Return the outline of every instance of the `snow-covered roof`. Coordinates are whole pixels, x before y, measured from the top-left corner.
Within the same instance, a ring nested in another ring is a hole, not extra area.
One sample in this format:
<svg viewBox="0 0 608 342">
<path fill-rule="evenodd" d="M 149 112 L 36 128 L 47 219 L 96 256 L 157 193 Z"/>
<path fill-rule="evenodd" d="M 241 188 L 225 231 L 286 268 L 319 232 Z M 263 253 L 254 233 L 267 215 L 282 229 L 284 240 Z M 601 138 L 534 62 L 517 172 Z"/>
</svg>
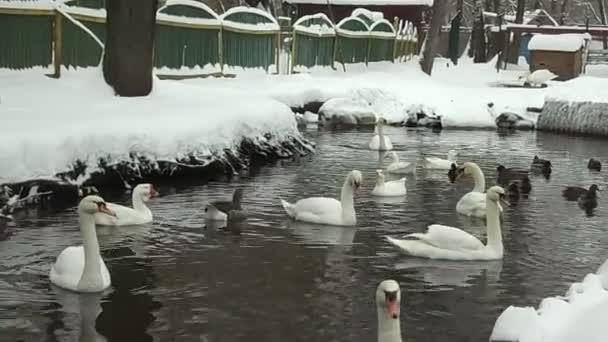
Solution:
<svg viewBox="0 0 608 342">
<path fill-rule="evenodd" d="M 578 50 L 585 45 L 585 39 L 590 39 L 589 34 L 560 34 L 556 35 L 544 34 L 535 34 L 531 39 L 528 45 L 529 50 L 561 51 L 564 52 L 573 52 Z"/>
<path fill-rule="evenodd" d="M 384 6 L 388 5 L 395 6 L 433 6 L 433 0 L 285 0 L 286 2 L 294 4 L 319 4 L 326 5 L 328 2 L 332 5 L 338 5 L 361 6 Z"/>
</svg>

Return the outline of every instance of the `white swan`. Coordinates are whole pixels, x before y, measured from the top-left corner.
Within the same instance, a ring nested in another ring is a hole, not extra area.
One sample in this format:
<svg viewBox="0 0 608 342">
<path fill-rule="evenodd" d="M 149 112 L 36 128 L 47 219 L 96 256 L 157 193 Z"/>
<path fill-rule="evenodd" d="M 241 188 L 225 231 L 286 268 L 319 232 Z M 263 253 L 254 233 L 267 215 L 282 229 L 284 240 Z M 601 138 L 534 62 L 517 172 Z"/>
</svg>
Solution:
<svg viewBox="0 0 608 342">
<path fill-rule="evenodd" d="M 383 280 L 378 286 L 376 290 L 376 299 L 378 323 L 378 342 L 402 342 L 400 324 L 400 301 L 401 297 L 399 284 L 393 280 Z"/>
<path fill-rule="evenodd" d="M 485 245 L 476 237 L 460 229 L 442 225 L 430 225 L 425 233 L 414 233 L 406 235 L 405 238 L 415 238 L 413 239 L 397 239 L 386 237 L 389 242 L 402 249 L 407 253 L 414 256 L 433 259 L 456 260 L 498 260 L 503 258 L 503 245 L 502 240 L 498 205 L 500 200 L 504 200 L 505 192 L 503 188 L 499 186 L 494 186 L 489 188 L 486 195 L 487 201 L 487 222 L 486 226 L 487 230 L 487 244 Z"/>
<path fill-rule="evenodd" d="M 547 81 L 552 80 L 559 76 L 546 69 L 540 69 L 531 73 L 528 71 L 518 78 L 523 79 L 528 83 L 533 86 L 541 86 L 547 82 Z"/>
<path fill-rule="evenodd" d="M 400 161 L 398 155 L 393 151 L 386 155 L 385 158 L 391 158 L 392 162 L 386 169 L 387 172 L 397 174 L 411 174 L 415 172 L 416 164 L 415 162 L 404 162 Z"/>
<path fill-rule="evenodd" d="M 356 215 L 354 207 L 354 194 L 360 186 L 362 181 L 362 176 L 361 172 L 357 170 L 352 170 L 347 176 L 341 191 L 341 201 L 332 198 L 320 197 L 314 197 L 302 199 L 293 204 L 280 200 L 288 216 L 298 221 L 329 225 L 344 226 L 351 226 L 356 224 Z"/>
<path fill-rule="evenodd" d="M 376 170 L 377 176 L 376 185 L 372 191 L 372 195 L 377 196 L 402 196 L 406 194 L 406 188 L 405 184 L 406 178 L 402 178 L 398 180 L 384 182 L 385 177 L 382 170 Z"/>
<path fill-rule="evenodd" d="M 464 164 L 456 169 L 456 175 L 454 181 L 465 175 L 471 175 L 474 181 L 474 187 L 472 191 L 463 195 L 456 205 L 456 211 L 461 214 L 469 216 L 480 217 L 486 217 L 486 197 L 484 193 L 485 191 L 485 177 L 478 165 L 472 162 L 465 162 Z M 501 213 L 503 210 L 502 206 L 497 204 Z"/>
<path fill-rule="evenodd" d="M 436 169 L 449 170 L 454 163 L 457 167 L 457 160 L 458 152 L 454 150 L 449 150 L 447 155 L 447 159 L 445 159 L 434 157 L 428 157 L 424 158 L 424 162 L 423 167 L 429 169 Z"/>
<path fill-rule="evenodd" d="M 132 195 L 132 202 L 133 208 L 128 207 L 113 203 L 107 203 L 107 207 L 117 215 L 113 216 L 110 216 L 103 213 L 95 213 L 95 222 L 97 225 L 110 226 L 114 226 L 135 225 L 148 223 L 153 221 L 153 216 L 151 210 L 146 206 L 145 202 L 149 201 L 152 198 L 158 196 L 158 193 L 152 184 L 147 183 L 138 184 L 133 190 Z"/>
<path fill-rule="evenodd" d="M 111 282 L 110 275 L 106 266 L 100 254 L 95 225 L 94 213 L 103 213 L 109 215 L 115 215 L 111 210 L 107 208 L 105 201 L 99 196 L 91 195 L 81 199 L 78 210 L 81 236 L 83 240 L 83 246 L 72 246 L 65 248 L 57 258 L 55 263 L 50 270 L 50 281 L 54 284 L 62 288 L 78 292 L 97 292 L 102 291 L 110 286 Z"/>
<path fill-rule="evenodd" d="M 393 147 L 389 137 L 384 135 L 383 126 L 388 122 L 383 118 L 379 118 L 376 123 L 375 133 L 378 134 L 374 135 L 369 143 L 369 148 L 372 150 L 388 151 L 393 149 Z"/>
</svg>

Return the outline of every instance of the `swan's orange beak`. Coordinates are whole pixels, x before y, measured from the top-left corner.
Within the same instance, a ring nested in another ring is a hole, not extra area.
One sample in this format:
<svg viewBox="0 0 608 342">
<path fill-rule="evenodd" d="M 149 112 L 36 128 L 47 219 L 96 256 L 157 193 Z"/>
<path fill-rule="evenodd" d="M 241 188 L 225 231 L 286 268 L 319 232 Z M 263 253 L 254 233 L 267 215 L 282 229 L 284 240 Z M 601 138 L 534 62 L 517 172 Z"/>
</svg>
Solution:
<svg viewBox="0 0 608 342">
<path fill-rule="evenodd" d="M 397 300 L 393 298 L 386 300 L 387 308 L 389 314 L 393 319 L 397 319 L 399 316 L 399 306 Z"/>
<path fill-rule="evenodd" d="M 113 210 L 108 209 L 105 203 L 98 203 L 98 212 L 102 213 L 115 217 L 117 217 L 115 212 L 111 211 Z"/>
<path fill-rule="evenodd" d="M 156 190 L 153 185 L 150 185 L 150 190 L 149 194 L 150 198 L 153 198 L 158 196 L 159 194 Z"/>
</svg>

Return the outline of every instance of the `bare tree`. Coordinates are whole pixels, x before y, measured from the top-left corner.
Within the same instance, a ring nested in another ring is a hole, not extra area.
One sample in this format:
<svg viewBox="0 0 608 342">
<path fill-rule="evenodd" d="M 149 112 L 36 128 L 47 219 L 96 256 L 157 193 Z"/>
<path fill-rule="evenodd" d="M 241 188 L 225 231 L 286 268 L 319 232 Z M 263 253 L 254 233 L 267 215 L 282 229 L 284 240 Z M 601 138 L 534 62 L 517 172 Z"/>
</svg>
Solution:
<svg viewBox="0 0 608 342">
<path fill-rule="evenodd" d="M 153 65 L 153 50 L 156 15 L 158 5 L 157 0 L 126 1 L 122 0 L 106 0 L 107 21 L 106 28 L 106 40 L 103 61 L 103 72 L 105 80 L 114 90 L 117 95 L 131 97 L 148 95 L 152 89 L 153 77 L 152 73 Z"/>
<path fill-rule="evenodd" d="M 602 25 L 606 25 L 608 20 L 607 20 L 605 8 L 605 1 L 603 0 L 598 0 L 600 15 L 600 17 Z M 608 49 L 608 42 L 605 35 L 602 36 L 603 40 L 603 49 Z"/>
<path fill-rule="evenodd" d="M 521 38 L 521 33 L 517 32 L 519 33 L 514 33 L 513 37 L 513 41 L 511 45 L 511 52 L 508 58 L 509 62 L 516 64 L 518 62 L 519 54 L 519 49 Z M 517 5 L 515 23 L 521 24 L 523 21 L 526 0 L 517 0 Z"/>
<path fill-rule="evenodd" d="M 439 43 L 442 25 L 447 12 L 447 0 L 435 0 L 432 7 L 432 14 L 430 28 L 426 35 L 424 45 L 424 49 L 422 54 L 423 58 L 420 62 L 421 67 L 424 72 L 430 75 L 432 71 L 434 59 L 439 47 Z"/>
</svg>

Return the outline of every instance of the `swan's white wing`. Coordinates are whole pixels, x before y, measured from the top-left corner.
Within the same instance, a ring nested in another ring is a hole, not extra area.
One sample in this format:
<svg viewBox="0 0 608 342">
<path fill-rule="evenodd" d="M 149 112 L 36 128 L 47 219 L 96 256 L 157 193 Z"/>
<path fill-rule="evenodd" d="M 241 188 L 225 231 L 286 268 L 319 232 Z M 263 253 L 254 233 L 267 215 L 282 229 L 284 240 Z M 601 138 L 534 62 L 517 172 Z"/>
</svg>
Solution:
<svg viewBox="0 0 608 342">
<path fill-rule="evenodd" d="M 477 192 L 469 192 L 462 197 L 457 204 L 456 211 L 462 214 L 467 215 L 479 217 L 486 217 L 486 194 Z M 502 213 L 503 209 L 499 202 L 498 204 L 499 212 Z"/>
<path fill-rule="evenodd" d="M 50 276 L 50 281 L 54 284 L 65 289 L 76 291 L 84 269 L 84 250 L 83 246 L 71 246 L 64 249 L 57 258 L 56 263 L 51 267 Z M 101 275 L 103 286 L 103 288 L 109 287 L 111 282 L 109 272 L 102 258 L 98 257 L 101 264 Z"/>
<path fill-rule="evenodd" d="M 426 157 L 425 160 L 424 166 L 425 168 L 438 169 L 450 169 L 453 162 L 449 161 L 450 160 L 434 157 Z"/>
<path fill-rule="evenodd" d="M 336 213 L 340 216 L 342 211 L 342 206 L 341 202 L 333 198 L 319 197 L 312 197 L 299 200 L 295 204 L 295 210 L 299 213 L 304 213 L 302 212 L 311 213 L 317 215 L 324 215 L 330 213 Z"/>
<path fill-rule="evenodd" d="M 386 237 L 388 242 L 398 247 L 406 253 L 410 255 L 424 258 L 450 260 L 490 260 L 483 252 L 485 250 L 477 250 L 473 251 L 467 250 L 451 250 L 439 248 L 429 244 L 421 240 L 403 239 L 395 239 L 390 237 Z"/>
<path fill-rule="evenodd" d="M 113 203 L 107 203 L 107 207 L 111 210 L 116 213 L 116 217 L 101 213 L 95 213 L 95 221 L 97 225 L 112 226 L 133 225 L 137 224 L 141 224 L 151 221 L 139 213 L 132 208 Z"/>
<path fill-rule="evenodd" d="M 427 233 L 414 233 L 406 235 L 406 237 L 413 237 L 439 248 L 449 250 L 475 250 L 484 248 L 484 244 L 476 237 L 460 229 L 453 227 L 435 224 L 428 226 Z"/>
</svg>

